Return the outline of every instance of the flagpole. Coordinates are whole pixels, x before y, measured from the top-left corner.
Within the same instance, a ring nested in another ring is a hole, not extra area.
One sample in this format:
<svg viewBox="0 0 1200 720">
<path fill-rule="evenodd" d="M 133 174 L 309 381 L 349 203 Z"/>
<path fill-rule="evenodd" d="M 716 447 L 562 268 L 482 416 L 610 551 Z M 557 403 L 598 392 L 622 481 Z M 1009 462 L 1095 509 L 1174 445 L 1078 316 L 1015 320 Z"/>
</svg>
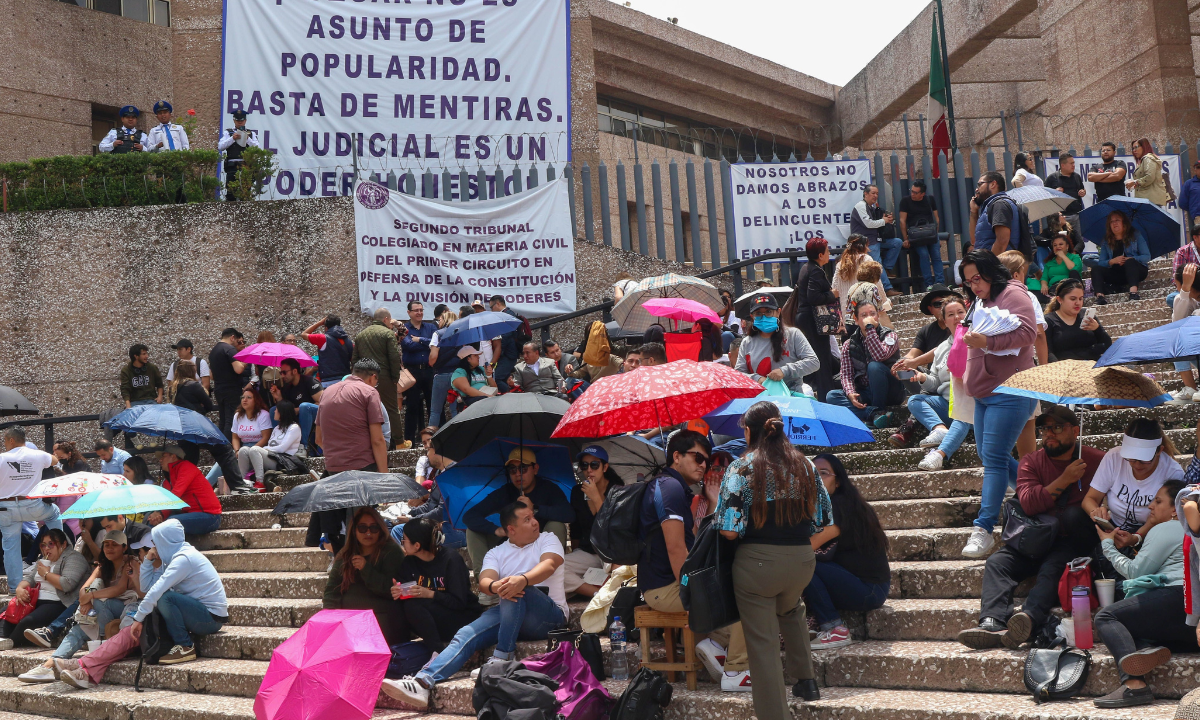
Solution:
<svg viewBox="0 0 1200 720">
<path fill-rule="evenodd" d="M 956 132 L 954 110 L 951 87 L 949 62 L 944 23 L 944 16 L 942 0 L 936 0 L 938 23 L 940 38 L 940 50 L 947 103 L 947 109 L 949 132 L 951 143 L 951 153 L 956 152 L 958 148 L 956 138 Z"/>
</svg>

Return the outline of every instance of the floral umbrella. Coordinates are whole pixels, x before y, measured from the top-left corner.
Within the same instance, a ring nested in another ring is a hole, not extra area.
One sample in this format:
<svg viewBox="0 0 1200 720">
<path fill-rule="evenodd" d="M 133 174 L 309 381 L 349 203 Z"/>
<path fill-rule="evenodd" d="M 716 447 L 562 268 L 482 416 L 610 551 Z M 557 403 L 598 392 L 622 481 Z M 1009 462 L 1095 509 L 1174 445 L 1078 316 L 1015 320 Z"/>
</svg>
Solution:
<svg viewBox="0 0 1200 720">
<path fill-rule="evenodd" d="M 131 485 L 124 475 L 86 472 L 77 472 L 70 474 L 42 479 L 27 495 L 31 498 L 58 497 L 82 495 L 107 488 Z"/>
<path fill-rule="evenodd" d="M 643 333 L 656 322 L 656 318 L 643 307 L 643 303 L 654 298 L 684 298 L 697 301 L 715 311 L 722 309 L 724 305 L 718 289 L 707 281 L 689 276 L 670 273 L 644 279 L 626 293 L 612 311 L 612 318 L 628 333 Z"/>
</svg>

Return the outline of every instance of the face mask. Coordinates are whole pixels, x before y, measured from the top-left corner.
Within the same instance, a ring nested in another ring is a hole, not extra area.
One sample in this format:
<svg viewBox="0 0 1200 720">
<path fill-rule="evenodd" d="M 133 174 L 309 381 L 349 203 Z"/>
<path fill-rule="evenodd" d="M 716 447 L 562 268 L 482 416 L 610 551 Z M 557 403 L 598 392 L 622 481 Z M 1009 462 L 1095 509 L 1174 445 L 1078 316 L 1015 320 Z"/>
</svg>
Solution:
<svg viewBox="0 0 1200 720">
<path fill-rule="evenodd" d="M 778 318 L 771 316 L 759 316 L 754 319 L 754 326 L 759 330 L 763 332 L 773 332 L 777 330 L 779 326 Z"/>
</svg>

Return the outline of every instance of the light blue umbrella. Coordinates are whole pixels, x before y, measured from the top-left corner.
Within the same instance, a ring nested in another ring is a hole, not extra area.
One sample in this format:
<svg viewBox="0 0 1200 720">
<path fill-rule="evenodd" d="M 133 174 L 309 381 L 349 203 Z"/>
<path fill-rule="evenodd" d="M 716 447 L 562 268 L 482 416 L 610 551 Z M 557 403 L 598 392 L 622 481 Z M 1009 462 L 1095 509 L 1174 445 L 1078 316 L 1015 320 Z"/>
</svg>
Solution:
<svg viewBox="0 0 1200 720">
<path fill-rule="evenodd" d="M 506 313 L 489 311 L 472 314 L 453 323 L 445 328 L 438 331 L 439 347 L 449 347 L 465 345 L 491 339 L 514 330 L 522 324 L 521 320 Z"/>
<path fill-rule="evenodd" d="M 1121 196 L 1112 196 L 1080 212 L 1080 230 L 1084 238 L 1099 245 L 1104 242 L 1108 215 L 1114 211 L 1120 211 L 1129 216 L 1135 229 L 1145 237 L 1153 259 L 1179 249 L 1181 240 L 1181 228 L 1179 222 L 1162 208 L 1146 199 Z"/>
<path fill-rule="evenodd" d="M 1115 339 L 1110 347 L 1104 352 L 1096 363 L 1097 367 L 1120 365 L 1154 363 L 1173 360 L 1191 360 L 1200 355 L 1200 317 L 1189 316 L 1181 320 L 1147 330 L 1135 333 Z"/>
<path fill-rule="evenodd" d="M 169 404 L 135 406 L 124 411 L 102 425 L 112 430 L 165 438 L 171 440 L 183 440 L 202 445 L 217 445 L 228 444 L 229 440 L 225 436 L 208 418 L 189 409 Z"/>
<path fill-rule="evenodd" d="M 748 409 L 757 402 L 768 401 L 777 405 L 784 420 L 789 440 L 796 445 L 830 447 L 861 442 L 874 442 L 874 436 L 862 421 L 853 414 L 849 408 L 820 402 L 803 396 L 783 397 L 761 397 L 736 399 L 728 402 L 703 417 L 714 434 L 741 436 L 744 432 L 739 426 L 738 422 Z"/>
<path fill-rule="evenodd" d="M 186 503 L 169 491 L 151 483 L 108 488 L 83 495 L 60 517 L 64 519 L 76 519 L 107 516 L 120 514 L 131 515 L 159 510 L 181 509 L 187 507 Z"/>
</svg>

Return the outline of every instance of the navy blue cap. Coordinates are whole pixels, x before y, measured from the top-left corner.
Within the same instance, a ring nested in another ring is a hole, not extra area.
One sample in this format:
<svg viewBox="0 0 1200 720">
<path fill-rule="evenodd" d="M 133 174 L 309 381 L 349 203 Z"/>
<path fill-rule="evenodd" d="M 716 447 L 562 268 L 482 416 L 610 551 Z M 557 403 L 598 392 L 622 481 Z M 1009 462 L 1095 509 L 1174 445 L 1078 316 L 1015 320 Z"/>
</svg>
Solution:
<svg viewBox="0 0 1200 720">
<path fill-rule="evenodd" d="M 247 113 L 243 110 L 239 110 L 232 112 L 232 115 L 235 120 L 245 120 L 247 117 Z"/>
<path fill-rule="evenodd" d="M 609 463 L 609 457 L 607 452 L 603 447 L 596 445 L 586 446 L 576 457 L 577 462 L 582 459 L 584 455 L 591 455 L 606 463 Z"/>
<path fill-rule="evenodd" d="M 173 112 L 173 108 L 171 104 L 164 100 L 160 100 L 154 104 L 153 108 L 153 112 L 156 114 L 164 110 L 169 112 Z"/>
<path fill-rule="evenodd" d="M 140 111 L 136 106 L 132 105 L 128 105 L 121 108 L 119 114 L 122 117 L 129 116 L 136 117 L 140 117 Z"/>
</svg>

